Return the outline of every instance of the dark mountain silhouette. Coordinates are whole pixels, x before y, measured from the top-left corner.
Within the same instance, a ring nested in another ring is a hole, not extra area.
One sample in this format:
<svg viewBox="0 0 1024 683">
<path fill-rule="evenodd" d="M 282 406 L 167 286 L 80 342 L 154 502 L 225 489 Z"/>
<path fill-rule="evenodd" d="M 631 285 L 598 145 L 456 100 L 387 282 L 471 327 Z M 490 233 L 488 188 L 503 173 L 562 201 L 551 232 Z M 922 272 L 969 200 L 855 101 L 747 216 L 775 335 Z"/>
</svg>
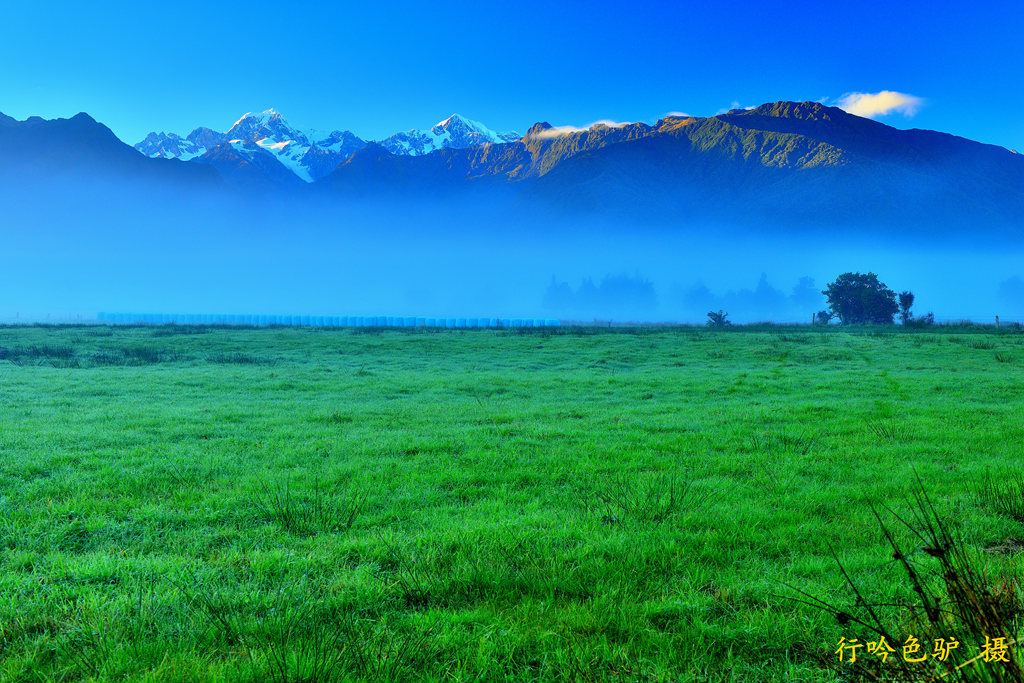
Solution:
<svg viewBox="0 0 1024 683">
<path fill-rule="evenodd" d="M 1024 158 L 1003 148 L 932 131 L 901 130 L 816 103 L 780 102 L 706 118 L 669 116 L 650 126 L 640 123 L 617 126 L 597 125 L 583 131 L 561 131 L 541 122 L 516 142 L 437 151 L 420 157 L 397 157 L 365 148 L 315 185 L 333 193 L 454 192 L 483 185 L 514 187 L 525 204 L 541 203 L 557 209 L 674 221 L 698 218 L 751 221 L 869 224 L 955 230 L 959 221 L 983 221 L 1002 229 L 1019 227 L 1024 207 Z"/>
<path fill-rule="evenodd" d="M 130 182 L 134 184 L 150 184 L 156 187 L 220 188 L 223 182 L 212 168 L 166 159 L 148 159 L 120 140 L 106 127 L 82 112 L 71 118 L 48 120 L 33 116 L 22 122 L 0 113 L 0 176 L 11 182 L 51 182 L 62 180 L 97 182 Z"/>
<path fill-rule="evenodd" d="M 57 178 L 140 182 L 168 188 L 219 186 L 221 178 L 247 196 L 257 195 L 283 203 L 309 197 L 344 202 L 353 199 L 458 199 L 502 196 L 526 216 L 599 215 L 613 219 L 678 224 L 703 220 L 797 230 L 827 225 L 879 228 L 882 232 L 955 235 L 969 225 L 994 236 L 1019 237 L 1024 207 L 1024 158 L 1009 150 L 934 131 L 901 130 L 816 103 L 778 102 L 710 117 L 667 116 L 654 124 L 596 124 L 586 129 L 562 129 L 538 122 L 519 140 L 440 149 L 423 155 L 395 154 L 376 142 L 365 145 L 313 183 L 303 183 L 273 154 L 253 142 L 217 143 L 197 164 L 144 156 L 87 115 L 49 121 L 33 117 L 21 123 L 0 114 L 0 177 L 41 182 Z M 314 163 L 331 164 L 325 155 Z"/>
</svg>

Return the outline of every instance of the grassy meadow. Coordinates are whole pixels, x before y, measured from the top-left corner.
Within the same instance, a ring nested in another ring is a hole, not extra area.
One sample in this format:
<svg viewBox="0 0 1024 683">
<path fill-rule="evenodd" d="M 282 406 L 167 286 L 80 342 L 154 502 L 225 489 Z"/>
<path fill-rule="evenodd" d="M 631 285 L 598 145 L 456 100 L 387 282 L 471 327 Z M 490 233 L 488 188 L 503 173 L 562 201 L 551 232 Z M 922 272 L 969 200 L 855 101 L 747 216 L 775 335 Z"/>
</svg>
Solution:
<svg viewBox="0 0 1024 683">
<path fill-rule="evenodd" d="M 913 565 L 928 573 L 933 559 L 910 527 L 918 478 L 937 512 L 1008 604 L 1019 605 L 1024 506 L 1014 494 L 1024 456 L 1024 333 L 990 328 L 849 330 L 800 327 L 483 330 L 40 326 L 0 328 L 0 681 L 332 681 L 337 680 L 564 681 L 849 681 L 835 654 L 840 638 L 871 640 L 865 628 L 807 604 L 812 596 L 861 615 L 837 559 L 868 603 L 905 638 L 921 628 L 904 605 L 920 598 L 871 509 L 874 505 Z M 979 651 L 967 641 L 951 659 L 964 663 Z"/>
</svg>

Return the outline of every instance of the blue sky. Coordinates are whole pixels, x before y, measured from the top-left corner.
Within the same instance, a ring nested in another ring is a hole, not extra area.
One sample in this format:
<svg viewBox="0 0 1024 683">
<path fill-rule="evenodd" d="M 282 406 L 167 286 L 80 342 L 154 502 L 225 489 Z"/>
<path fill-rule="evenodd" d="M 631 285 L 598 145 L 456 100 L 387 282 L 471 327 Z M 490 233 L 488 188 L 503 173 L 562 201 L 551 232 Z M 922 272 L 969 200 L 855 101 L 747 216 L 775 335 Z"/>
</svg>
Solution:
<svg viewBox="0 0 1024 683">
<path fill-rule="evenodd" d="M 456 111 L 498 130 L 524 130 L 535 121 L 580 126 L 601 119 L 651 122 L 670 110 L 700 115 L 777 100 L 824 100 L 833 104 L 847 94 L 889 91 L 915 97 L 900 111 L 874 115 L 890 125 L 936 129 L 1024 151 L 1024 48 L 1024 10 L 1021 3 L 881 2 L 583 3 L 486 3 L 450 1 L 433 3 L 390 3 L 180 2 L 8 3 L 0 27 L 0 111 L 17 118 L 69 116 L 84 110 L 109 126 L 124 140 L 133 144 L 151 130 L 185 133 L 201 124 L 224 130 L 243 113 L 273 107 L 298 127 L 346 128 L 369 140 L 414 127 L 427 127 Z"/>
</svg>

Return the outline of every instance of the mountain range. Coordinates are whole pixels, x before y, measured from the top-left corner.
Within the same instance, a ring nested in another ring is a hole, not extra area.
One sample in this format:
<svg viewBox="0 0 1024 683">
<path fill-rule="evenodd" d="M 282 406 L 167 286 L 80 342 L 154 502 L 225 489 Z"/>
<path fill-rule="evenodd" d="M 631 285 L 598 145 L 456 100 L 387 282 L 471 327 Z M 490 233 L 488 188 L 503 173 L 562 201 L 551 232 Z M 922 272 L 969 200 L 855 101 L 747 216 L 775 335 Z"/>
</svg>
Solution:
<svg viewBox="0 0 1024 683">
<path fill-rule="evenodd" d="M 934 131 L 902 130 L 817 103 L 776 102 L 711 117 L 667 116 L 655 123 L 597 124 L 583 130 L 566 130 L 537 122 L 519 141 L 445 150 L 414 158 L 396 156 L 373 144 L 363 147 L 314 186 L 332 195 L 465 193 L 472 188 L 513 189 L 520 203 L 627 219 L 649 219 L 660 222 L 714 221 L 796 226 L 831 224 L 872 225 L 951 233 L 961 224 L 980 222 L 1018 236 L 1024 217 L 1024 157 L 1010 150 Z"/>
<path fill-rule="evenodd" d="M 260 113 L 246 113 L 224 133 L 201 126 L 184 137 L 172 133 L 152 132 L 134 148 L 150 158 L 171 158 L 208 164 L 217 168 L 226 177 L 244 185 L 255 182 L 248 169 L 256 168 L 273 184 L 288 186 L 300 181 L 311 183 L 327 175 L 356 151 L 368 144 L 348 130 L 335 130 L 328 133 L 294 128 L 276 111 L 269 109 Z M 521 136 L 515 132 L 495 133 L 480 123 L 454 114 L 429 129 L 401 132 L 379 141 L 379 145 L 393 154 L 415 156 L 426 154 L 444 148 L 460 148 L 488 143 L 515 141 Z"/>
<path fill-rule="evenodd" d="M 224 133 L 201 127 L 184 136 L 152 132 L 133 149 L 87 115 L 50 121 L 34 118 L 21 122 L 0 114 L 0 176 L 128 175 L 163 183 L 232 188 L 243 195 L 316 197 L 321 199 L 451 197 L 498 193 L 526 209 L 675 223 L 704 220 L 780 225 L 874 225 L 952 235 L 968 222 L 1019 240 L 1024 214 L 1024 157 L 1006 149 L 934 131 L 898 129 L 818 103 L 777 102 L 709 117 L 667 116 L 654 123 L 596 124 L 585 129 L 556 128 L 541 121 L 522 135 L 495 132 L 455 114 L 427 130 L 404 132 L 370 143 L 347 131 L 298 131 L 272 110 L 243 116 Z"/>
<path fill-rule="evenodd" d="M 8 188 L 25 182 L 46 184 L 63 180 L 104 179 L 114 182 L 142 180 L 165 186 L 201 186 L 214 187 L 223 185 L 215 169 L 199 165 L 187 166 L 168 159 L 148 159 L 118 139 L 113 132 L 83 112 L 71 118 L 50 120 L 34 117 L 19 121 L 0 113 L 0 178 Z"/>
</svg>

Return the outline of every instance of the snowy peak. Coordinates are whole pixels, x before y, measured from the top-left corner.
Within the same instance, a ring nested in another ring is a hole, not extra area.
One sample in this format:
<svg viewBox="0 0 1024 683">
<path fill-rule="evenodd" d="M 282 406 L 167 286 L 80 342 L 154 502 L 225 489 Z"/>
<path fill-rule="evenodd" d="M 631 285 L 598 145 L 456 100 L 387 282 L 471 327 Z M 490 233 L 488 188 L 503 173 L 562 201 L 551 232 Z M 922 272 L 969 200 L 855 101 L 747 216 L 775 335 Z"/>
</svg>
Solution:
<svg viewBox="0 0 1024 683">
<path fill-rule="evenodd" d="M 134 146 L 138 150 L 148 157 L 157 158 L 174 158 L 186 161 L 191 160 L 204 154 L 210 149 L 225 141 L 225 135 L 209 128 L 200 127 L 195 129 L 184 138 L 174 133 L 150 133 L 145 139 Z"/>
<path fill-rule="evenodd" d="M 476 135 L 484 142 L 509 142 L 517 140 L 522 136 L 514 132 L 496 133 L 479 122 L 467 119 L 456 113 L 435 125 L 431 130 L 436 132 L 440 129 L 447 132 L 455 139 L 462 137 L 474 140 Z"/>
<path fill-rule="evenodd" d="M 299 129 L 292 126 L 274 108 L 259 112 L 247 112 L 234 122 L 225 133 L 201 126 L 184 137 L 174 133 L 151 133 L 134 147 L 146 156 L 214 164 L 223 170 L 225 164 L 243 161 L 279 178 L 290 174 L 307 183 L 315 181 L 329 174 L 367 143 L 349 131 L 333 130 L 328 133 L 311 129 Z M 497 133 L 481 123 L 455 113 L 427 130 L 411 130 L 388 137 L 378 143 L 391 154 L 418 156 L 446 148 L 456 149 L 485 144 L 511 142 L 520 139 L 520 134 L 513 132 Z"/>
<path fill-rule="evenodd" d="M 474 132 L 484 134 L 492 133 L 484 125 L 478 122 L 467 119 L 456 113 L 432 127 L 432 130 L 441 129 L 449 131 L 457 131 L 470 133 Z"/>
<path fill-rule="evenodd" d="M 257 113 L 245 113 L 228 131 L 227 138 L 238 152 L 252 154 L 261 150 L 273 156 L 286 168 L 303 181 L 309 183 L 329 173 L 365 143 L 348 131 L 333 131 L 330 135 L 318 140 L 315 131 L 305 133 L 289 125 L 281 114 L 272 109 Z"/>
<path fill-rule="evenodd" d="M 227 160 L 241 159 L 265 169 L 283 166 L 282 170 L 308 183 L 328 174 L 366 143 L 348 131 L 336 130 L 322 136 L 314 131 L 304 131 L 294 128 L 274 108 L 259 112 L 246 112 L 223 134 L 208 128 L 197 128 L 185 138 L 175 134 L 152 133 L 134 147 L 149 157 L 175 158 L 187 161 L 193 160 L 205 163 L 223 164 Z"/>
<path fill-rule="evenodd" d="M 348 150 L 348 155 L 365 145 L 366 143 L 349 131 L 335 130 L 325 136 L 315 134 L 310 136 L 317 140 L 315 146 L 322 149 L 331 151 L 340 152 L 344 150 Z"/>
<path fill-rule="evenodd" d="M 178 158 L 194 156 L 193 150 L 188 148 L 185 139 L 178 135 L 174 134 L 151 132 L 141 141 L 133 147 L 149 157 L 162 158 Z"/>
<path fill-rule="evenodd" d="M 209 149 L 224 141 L 225 134 L 206 127 L 198 127 L 191 132 L 186 138 L 188 142 L 199 147 Z"/>
<path fill-rule="evenodd" d="M 414 129 L 388 137 L 379 143 L 392 154 L 419 156 L 442 148 L 452 148 L 456 149 L 491 143 L 511 142 L 520 138 L 516 132 L 496 133 L 479 122 L 468 119 L 458 114 L 453 114 L 428 130 L 418 130 Z"/>
<path fill-rule="evenodd" d="M 260 113 L 246 113 L 227 131 L 228 140 L 252 141 L 266 148 L 282 149 L 290 144 L 307 147 L 311 144 L 308 138 L 301 132 L 291 127 L 279 113 L 271 108 Z"/>
</svg>

